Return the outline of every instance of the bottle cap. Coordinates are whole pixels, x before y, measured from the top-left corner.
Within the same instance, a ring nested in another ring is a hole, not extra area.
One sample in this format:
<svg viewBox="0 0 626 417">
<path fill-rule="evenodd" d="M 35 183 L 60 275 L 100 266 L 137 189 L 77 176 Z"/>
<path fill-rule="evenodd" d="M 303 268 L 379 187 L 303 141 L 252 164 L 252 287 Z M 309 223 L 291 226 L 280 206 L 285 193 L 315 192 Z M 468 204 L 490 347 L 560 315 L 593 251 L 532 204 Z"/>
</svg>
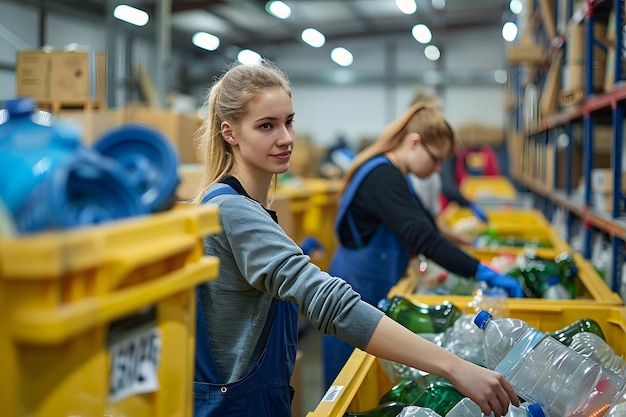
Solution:
<svg viewBox="0 0 626 417">
<path fill-rule="evenodd" d="M 386 312 L 389 306 L 390 302 L 388 299 L 384 298 L 378 302 L 377 307 L 384 312 Z"/>
<path fill-rule="evenodd" d="M 545 414 L 542 408 L 539 404 L 530 404 L 527 409 L 529 417 L 545 417 Z"/>
<path fill-rule="evenodd" d="M 157 129 L 145 125 L 135 124 L 127 124 L 107 132 L 97 140 L 93 147 L 96 151 L 117 161 L 125 172 L 124 174 L 140 196 L 142 203 L 149 208 L 150 213 L 169 209 L 174 201 L 176 188 L 179 182 L 178 173 L 178 156 L 175 149 L 169 140 Z"/>
<path fill-rule="evenodd" d="M 547 284 L 550 285 L 550 286 L 559 284 L 560 281 L 558 276 L 554 275 L 551 275 L 548 279 Z"/>
<path fill-rule="evenodd" d="M 9 116 L 9 118 L 20 117 L 27 116 L 33 113 L 35 107 L 34 100 L 28 97 L 7 100 L 5 106 Z"/>
<path fill-rule="evenodd" d="M 478 327 L 482 329 L 488 320 L 492 318 L 492 314 L 485 310 L 480 310 L 474 319 L 474 324 Z"/>
</svg>

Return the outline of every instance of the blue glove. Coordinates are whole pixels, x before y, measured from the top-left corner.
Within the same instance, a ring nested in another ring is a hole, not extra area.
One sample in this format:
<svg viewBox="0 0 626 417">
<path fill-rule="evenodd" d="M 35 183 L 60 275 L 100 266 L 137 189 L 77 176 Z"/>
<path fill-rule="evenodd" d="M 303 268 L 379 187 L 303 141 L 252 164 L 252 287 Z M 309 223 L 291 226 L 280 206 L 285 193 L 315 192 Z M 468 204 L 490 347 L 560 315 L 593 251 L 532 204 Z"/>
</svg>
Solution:
<svg viewBox="0 0 626 417">
<path fill-rule="evenodd" d="M 513 277 L 498 273 L 482 263 L 477 266 L 476 279 L 480 281 L 485 281 L 489 286 L 502 288 L 506 290 L 510 297 L 519 298 L 524 298 L 524 293 L 519 281 Z"/>
<path fill-rule="evenodd" d="M 471 203 L 470 205 L 470 209 L 471 209 L 476 218 L 485 223 L 488 223 L 488 219 L 486 214 L 483 209 L 479 207 L 476 203 Z"/>
</svg>

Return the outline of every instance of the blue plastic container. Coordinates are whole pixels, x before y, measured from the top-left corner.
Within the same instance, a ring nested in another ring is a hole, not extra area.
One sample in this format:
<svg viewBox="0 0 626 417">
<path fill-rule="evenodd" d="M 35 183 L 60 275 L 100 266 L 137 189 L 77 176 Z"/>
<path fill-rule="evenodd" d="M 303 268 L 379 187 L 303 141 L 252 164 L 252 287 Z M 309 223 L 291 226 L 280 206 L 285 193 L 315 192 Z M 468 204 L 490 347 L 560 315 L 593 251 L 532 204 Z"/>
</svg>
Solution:
<svg viewBox="0 0 626 417">
<path fill-rule="evenodd" d="M 20 233 L 29 233 L 57 229 L 66 229 L 100 224 L 115 220 L 141 215 L 148 213 L 148 208 L 141 203 L 139 196 L 127 179 L 125 173 L 114 160 L 85 149 L 78 152 L 59 166 L 43 181 L 34 188 L 14 218 Z"/>
<path fill-rule="evenodd" d="M 175 203 L 175 192 L 179 183 L 178 168 L 178 156 L 176 150 L 168 139 L 160 131 L 147 125 L 135 124 L 127 124 L 104 133 L 94 144 L 92 148 L 99 153 L 114 159 L 120 164 L 131 186 L 140 196 L 142 202 L 150 212 L 157 212 L 169 209 Z"/>
<path fill-rule="evenodd" d="M 32 118 L 34 111 L 34 102 L 29 97 L 6 101 L 5 123 L 0 124 L 0 198 L 4 203 L 9 213 L 14 215 L 21 207 L 32 189 L 44 180 L 60 164 L 67 160 L 81 147 L 80 140 L 80 132 L 71 125 L 62 124 L 46 126 L 34 122 Z"/>
</svg>

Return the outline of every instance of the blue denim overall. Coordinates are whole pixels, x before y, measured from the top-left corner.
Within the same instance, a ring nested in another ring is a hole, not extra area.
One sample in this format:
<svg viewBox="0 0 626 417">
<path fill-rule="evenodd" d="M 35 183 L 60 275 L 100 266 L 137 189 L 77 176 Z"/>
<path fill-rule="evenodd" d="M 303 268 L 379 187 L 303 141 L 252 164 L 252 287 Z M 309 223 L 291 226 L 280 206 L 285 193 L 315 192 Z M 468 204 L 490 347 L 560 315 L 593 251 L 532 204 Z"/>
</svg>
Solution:
<svg viewBox="0 0 626 417">
<path fill-rule="evenodd" d="M 410 248 L 398 239 L 394 233 L 381 223 L 371 240 L 366 246 L 362 241 L 348 209 L 363 180 L 374 168 L 383 164 L 392 164 L 387 158 L 381 155 L 373 158 L 363 164 L 355 174 L 340 200 L 335 225 L 336 236 L 339 236 L 340 225 L 344 222 L 348 222 L 354 241 L 358 243 L 356 248 L 348 248 L 340 243 L 334 254 L 329 267 L 329 274 L 343 278 L 347 282 L 361 295 L 362 299 L 376 306 L 380 300 L 387 297 L 389 291 L 405 273 L 408 265 L 410 254 Z M 332 336 L 325 336 L 323 342 L 324 364 L 324 375 L 326 387 L 330 387 L 354 349 L 351 345 Z M 413 195 L 415 193 L 409 182 Z"/>
<path fill-rule="evenodd" d="M 265 328 L 259 344 L 256 349 L 261 351 L 258 361 L 251 368 L 247 375 L 238 381 L 226 384 L 220 383 L 205 325 L 204 313 L 199 295 L 197 298 L 196 351 L 194 386 L 194 417 L 291 417 L 291 402 L 295 393 L 289 384 L 294 365 L 297 349 L 297 306 L 291 302 L 273 299 Z M 237 194 L 230 186 L 224 185 L 206 195 L 203 200 L 203 204 L 214 196 L 222 194 Z"/>
</svg>

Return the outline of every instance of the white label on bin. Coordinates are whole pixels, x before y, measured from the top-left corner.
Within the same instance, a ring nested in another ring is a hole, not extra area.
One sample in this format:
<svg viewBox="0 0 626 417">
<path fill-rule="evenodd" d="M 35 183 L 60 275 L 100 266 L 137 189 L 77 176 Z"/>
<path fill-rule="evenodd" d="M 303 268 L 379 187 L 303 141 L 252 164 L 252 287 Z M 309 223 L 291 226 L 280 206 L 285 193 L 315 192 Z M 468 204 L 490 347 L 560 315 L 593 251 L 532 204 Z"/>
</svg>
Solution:
<svg viewBox="0 0 626 417">
<path fill-rule="evenodd" d="M 155 391 L 159 389 L 158 368 L 161 351 L 161 333 L 158 328 L 148 328 L 144 328 L 125 335 L 110 346 L 111 363 L 110 368 L 110 378 L 109 401 L 115 402 L 132 395 Z"/>
<path fill-rule="evenodd" d="M 344 386 L 338 386 L 334 385 L 330 387 L 329 388 L 322 399 L 321 402 L 334 402 L 337 398 L 342 390 L 343 390 Z"/>
</svg>

